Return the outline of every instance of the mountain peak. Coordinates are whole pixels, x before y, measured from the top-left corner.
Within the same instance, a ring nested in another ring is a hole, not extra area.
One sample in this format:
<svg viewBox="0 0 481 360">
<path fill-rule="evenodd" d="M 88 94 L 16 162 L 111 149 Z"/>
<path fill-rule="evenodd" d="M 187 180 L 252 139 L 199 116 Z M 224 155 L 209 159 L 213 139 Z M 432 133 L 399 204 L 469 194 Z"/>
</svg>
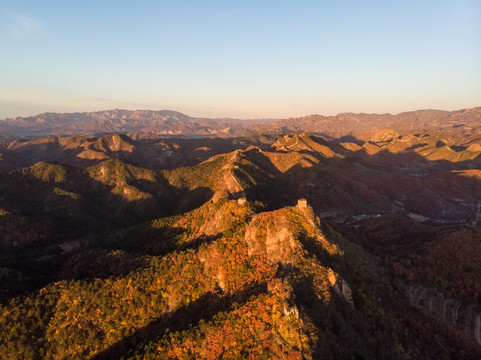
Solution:
<svg viewBox="0 0 481 360">
<path fill-rule="evenodd" d="M 286 135 L 282 138 L 277 141 L 271 146 L 273 150 L 279 151 L 292 152 L 290 151 L 302 152 L 304 151 L 316 153 L 323 155 L 325 157 L 332 157 L 337 155 L 329 146 L 328 142 L 324 138 L 317 136 L 313 136 L 307 131 L 300 134 Z"/>
</svg>

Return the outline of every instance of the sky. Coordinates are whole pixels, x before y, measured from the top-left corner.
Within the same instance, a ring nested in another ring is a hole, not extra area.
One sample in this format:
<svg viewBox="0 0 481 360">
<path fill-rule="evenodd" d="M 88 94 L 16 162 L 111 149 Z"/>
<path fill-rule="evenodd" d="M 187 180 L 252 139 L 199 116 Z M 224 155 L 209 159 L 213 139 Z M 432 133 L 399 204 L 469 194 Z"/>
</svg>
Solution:
<svg viewBox="0 0 481 360">
<path fill-rule="evenodd" d="M 0 118 L 35 115 L 44 112 L 96 111 L 116 108 L 129 109 L 176 110 L 192 116 L 248 118 L 285 118 L 312 114 L 333 115 L 341 112 L 394 113 L 429 108 L 451 110 L 481 106 L 481 0 L 398 1 L 298 0 L 237 0 L 158 0 L 116 1 L 100 0 L 0 0 Z"/>
</svg>

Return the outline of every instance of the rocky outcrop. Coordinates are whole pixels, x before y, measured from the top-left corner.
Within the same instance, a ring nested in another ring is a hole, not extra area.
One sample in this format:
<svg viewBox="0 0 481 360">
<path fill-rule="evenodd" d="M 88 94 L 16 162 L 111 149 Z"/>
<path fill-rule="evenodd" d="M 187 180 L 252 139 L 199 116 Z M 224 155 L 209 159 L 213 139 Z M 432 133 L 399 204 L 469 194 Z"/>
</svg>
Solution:
<svg viewBox="0 0 481 360">
<path fill-rule="evenodd" d="M 328 279 L 336 294 L 345 300 L 349 304 L 351 308 L 354 308 L 354 302 L 352 296 L 352 291 L 347 281 L 343 279 L 340 275 L 336 273 L 330 268 L 328 271 Z"/>
<path fill-rule="evenodd" d="M 286 211 L 282 209 L 273 212 L 263 213 L 255 215 L 247 227 L 245 233 L 245 239 L 248 246 L 248 252 L 249 256 L 258 255 L 266 256 L 270 264 L 290 262 L 297 251 L 301 251 L 300 244 L 295 239 L 295 235 L 292 228 L 292 225 L 286 216 Z"/>
<path fill-rule="evenodd" d="M 306 248 L 301 239 L 307 236 L 325 251 L 330 254 L 341 253 L 337 245 L 329 242 L 323 235 L 318 226 L 318 221 L 309 205 L 301 208 L 285 208 L 270 212 L 266 212 L 255 215 L 246 227 L 245 236 L 245 240 L 248 246 L 248 255 L 265 257 L 270 265 L 279 264 L 283 264 L 283 268 L 292 268 L 296 263 L 299 256 Z M 338 273 L 326 266 L 326 278 L 333 292 L 339 297 L 347 302 L 352 309 L 355 309 L 351 288 L 347 281 Z"/>
</svg>

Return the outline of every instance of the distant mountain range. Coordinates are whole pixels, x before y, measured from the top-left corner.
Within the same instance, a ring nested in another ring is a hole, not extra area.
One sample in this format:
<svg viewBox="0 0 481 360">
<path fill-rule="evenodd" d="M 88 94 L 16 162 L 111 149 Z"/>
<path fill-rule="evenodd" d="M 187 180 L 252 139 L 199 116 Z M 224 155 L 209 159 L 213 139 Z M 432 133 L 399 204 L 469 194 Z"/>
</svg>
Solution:
<svg viewBox="0 0 481 360">
<path fill-rule="evenodd" d="M 255 125 L 268 123 L 268 120 L 211 119 L 191 117 L 175 111 L 165 110 L 160 111 L 142 110 L 122 110 L 117 109 L 104 111 L 77 113 L 46 113 L 28 117 L 20 117 L 10 118 L 0 121 L 0 133 L 5 133 L 15 136 L 36 136 L 59 135 L 70 135 L 74 134 L 83 135 L 115 133 L 126 133 L 138 131 L 148 134 L 150 133 L 168 135 L 204 135 L 234 133 L 236 130 Z"/>
<path fill-rule="evenodd" d="M 401 113 L 396 115 L 386 114 L 343 113 L 333 116 L 311 115 L 303 117 L 278 120 L 270 119 L 244 120 L 223 118 L 213 119 L 192 117 L 175 111 L 164 110 L 160 111 L 142 110 L 114 110 L 79 113 L 45 113 L 34 116 L 9 118 L 0 122 L 0 133 L 7 134 L 15 137 L 30 136 L 40 137 L 50 135 L 62 136 L 119 133 L 135 133 L 136 138 L 154 138 L 160 135 L 196 135 L 201 136 L 216 135 L 224 137 L 229 136 L 240 136 L 250 132 L 297 132 L 308 131 L 335 137 L 348 135 L 363 136 L 384 128 L 390 128 L 399 132 L 412 133 L 418 131 L 435 130 L 466 135 L 479 133 L 481 126 L 481 107 L 455 111 L 423 110 Z"/>
<path fill-rule="evenodd" d="M 466 135 L 479 133 L 481 126 L 481 107 L 454 111 L 428 110 L 422 110 L 400 113 L 395 115 L 387 114 L 342 113 L 334 116 L 311 115 L 299 118 L 291 118 L 274 122 L 272 125 L 276 128 L 286 131 L 296 132 L 307 131 L 318 133 L 323 133 L 330 136 L 337 137 L 348 135 L 360 136 L 364 137 L 384 128 L 390 128 L 402 133 L 412 133 L 437 130 Z"/>
</svg>

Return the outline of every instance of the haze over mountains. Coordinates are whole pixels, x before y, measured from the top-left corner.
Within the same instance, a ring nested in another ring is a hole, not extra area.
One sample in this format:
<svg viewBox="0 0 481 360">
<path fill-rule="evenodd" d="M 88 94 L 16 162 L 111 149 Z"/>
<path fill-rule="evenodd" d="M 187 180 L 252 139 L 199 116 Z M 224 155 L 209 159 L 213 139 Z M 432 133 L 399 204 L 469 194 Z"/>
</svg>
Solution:
<svg viewBox="0 0 481 360">
<path fill-rule="evenodd" d="M 146 133 L 162 134 L 205 135 L 220 133 L 229 133 L 231 126 L 235 130 L 244 128 L 254 123 L 259 124 L 266 122 L 261 120 L 209 119 L 191 117 L 175 111 L 165 110 L 161 111 L 139 110 L 132 111 L 115 109 L 114 110 L 84 113 L 68 113 L 64 114 L 54 113 L 47 113 L 29 117 L 8 118 L 0 122 L 0 132 L 18 136 L 73 135 L 71 134 L 85 135 L 101 133 L 125 133 L 138 131 Z"/>
<path fill-rule="evenodd" d="M 84 135 L 90 135 L 102 133 L 121 133 L 140 132 L 161 135 L 206 135 L 213 134 L 238 135 L 247 130 L 291 131 L 296 132 L 308 131 L 326 134 L 332 136 L 339 136 L 351 134 L 356 136 L 384 128 L 392 128 L 398 131 L 404 131 L 441 130 L 457 128 L 464 134 L 475 133 L 479 128 L 479 122 L 481 118 L 481 108 L 475 108 L 455 111 L 423 110 L 401 113 L 396 115 L 386 114 L 363 114 L 343 113 L 333 116 L 311 115 L 299 118 L 292 118 L 280 120 L 247 120 L 194 118 L 175 111 L 127 110 L 114 110 L 85 113 L 47 113 L 29 117 L 7 118 L 0 122 L 0 133 L 9 134 L 13 136 Z"/>
<path fill-rule="evenodd" d="M 112 111 L 69 114 L 44 114 L 33 117 L 8 119 L 0 123 L 3 134 L 0 157 L 0 357 L 36 359 L 188 358 L 369 359 L 479 359 L 481 355 L 481 224 L 481 107 L 456 111 L 422 110 L 395 115 L 345 114 L 277 120 L 196 119 L 173 111 Z"/>
</svg>

